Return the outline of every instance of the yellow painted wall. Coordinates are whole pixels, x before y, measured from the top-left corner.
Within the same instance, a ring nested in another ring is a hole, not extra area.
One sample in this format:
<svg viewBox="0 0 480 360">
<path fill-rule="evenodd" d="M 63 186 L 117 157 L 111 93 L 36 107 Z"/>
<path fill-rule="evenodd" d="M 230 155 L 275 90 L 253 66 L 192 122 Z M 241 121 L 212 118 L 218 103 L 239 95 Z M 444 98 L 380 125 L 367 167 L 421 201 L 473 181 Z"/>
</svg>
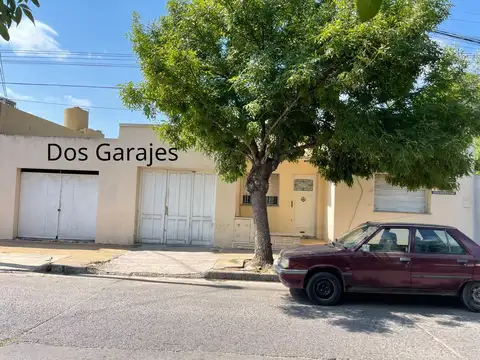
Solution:
<svg viewBox="0 0 480 360">
<path fill-rule="evenodd" d="M 72 137 L 104 138 L 102 133 L 91 130 L 86 131 L 87 133 L 79 131 L 75 131 L 61 125 L 36 116 L 7 105 L 0 103 L 0 134 L 33 136 Z"/>
<path fill-rule="evenodd" d="M 360 185 L 356 182 L 351 188 L 344 184 L 337 185 L 335 189 L 335 213 L 334 217 L 335 231 L 335 237 L 338 237 L 349 230 L 362 223 L 368 221 L 383 221 L 406 222 L 450 225 L 458 227 L 462 231 L 469 236 L 473 236 L 474 228 L 473 205 L 474 207 L 473 192 L 474 177 L 459 179 L 460 189 L 456 195 L 437 195 L 433 194 L 429 195 L 429 214 L 391 213 L 393 212 L 374 212 L 374 180 L 369 180 L 359 179 Z"/>
<path fill-rule="evenodd" d="M 112 161 L 104 162 L 97 159 L 95 152 L 97 146 L 102 143 L 109 143 L 111 151 L 116 147 L 126 148 L 131 147 L 144 147 L 148 149 L 151 143 L 156 147 L 169 147 L 160 142 L 149 126 L 120 126 L 120 139 L 90 139 L 59 137 L 44 137 L 0 135 L 0 239 L 11 239 L 17 236 L 17 218 L 20 182 L 20 168 L 87 170 L 99 171 L 99 179 L 96 239 L 96 243 L 117 244 L 133 244 L 136 235 L 138 207 L 137 199 L 140 168 L 144 167 L 148 164 L 134 160 L 119 162 Z M 235 211 L 236 185 L 224 183 L 217 177 L 214 240 L 215 247 L 231 247 L 233 239 Z M 178 160 L 174 162 L 165 162 L 155 161 L 151 168 L 185 170 L 214 173 L 215 169 L 213 161 L 196 152 L 177 152 Z M 68 147 L 76 149 L 83 147 L 87 148 L 88 161 L 67 161 L 63 159 L 56 161 L 48 161 L 48 143 L 58 144 L 64 149 Z"/>
<path fill-rule="evenodd" d="M 293 175 L 317 175 L 317 191 L 316 237 L 319 238 L 324 238 L 325 208 L 325 197 L 326 193 L 325 188 L 327 184 L 323 178 L 319 176 L 316 168 L 303 160 L 297 163 L 285 162 L 281 163 L 274 174 L 279 174 L 279 206 L 268 206 L 268 213 L 270 229 L 271 233 L 294 234 L 295 230 L 294 217 L 294 208 L 291 207 L 291 203 L 294 199 L 293 195 Z M 237 181 L 237 214 L 241 217 L 252 217 L 252 210 L 251 205 L 242 204 L 242 197 L 244 184 L 244 180 Z"/>
</svg>

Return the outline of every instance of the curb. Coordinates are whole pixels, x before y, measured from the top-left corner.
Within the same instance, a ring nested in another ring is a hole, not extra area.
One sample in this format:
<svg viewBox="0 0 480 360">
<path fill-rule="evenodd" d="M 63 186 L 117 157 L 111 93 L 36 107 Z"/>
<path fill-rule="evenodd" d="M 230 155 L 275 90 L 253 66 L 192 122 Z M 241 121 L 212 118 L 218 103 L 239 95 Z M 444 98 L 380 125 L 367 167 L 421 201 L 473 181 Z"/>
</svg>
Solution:
<svg viewBox="0 0 480 360">
<path fill-rule="evenodd" d="M 199 273 L 177 274 L 171 274 L 147 272 L 136 272 L 126 273 L 118 272 L 98 271 L 93 272 L 97 275 L 122 276 L 120 277 L 135 277 L 158 278 L 172 278 L 195 279 L 201 279 L 205 277 Z"/>
<path fill-rule="evenodd" d="M 278 275 L 274 274 L 268 274 L 244 271 L 225 271 L 213 270 L 205 273 L 204 276 L 205 279 L 214 280 L 228 280 L 251 281 L 274 282 L 279 282 Z"/>
<path fill-rule="evenodd" d="M 171 274 L 147 272 L 137 272 L 127 273 L 103 271 L 93 266 L 75 266 L 56 264 L 45 264 L 32 271 L 39 273 L 46 273 L 67 275 L 82 274 L 105 275 L 113 276 L 132 277 L 168 278 L 200 279 L 215 280 L 257 281 L 258 282 L 279 282 L 278 275 L 274 274 L 260 273 L 245 271 L 233 271 L 211 270 L 204 273 Z"/>
<path fill-rule="evenodd" d="M 74 274 L 96 274 L 97 272 L 96 268 L 87 266 L 74 266 L 58 264 L 45 264 L 35 269 L 35 272 L 44 273 L 61 274 L 65 275 Z"/>
</svg>

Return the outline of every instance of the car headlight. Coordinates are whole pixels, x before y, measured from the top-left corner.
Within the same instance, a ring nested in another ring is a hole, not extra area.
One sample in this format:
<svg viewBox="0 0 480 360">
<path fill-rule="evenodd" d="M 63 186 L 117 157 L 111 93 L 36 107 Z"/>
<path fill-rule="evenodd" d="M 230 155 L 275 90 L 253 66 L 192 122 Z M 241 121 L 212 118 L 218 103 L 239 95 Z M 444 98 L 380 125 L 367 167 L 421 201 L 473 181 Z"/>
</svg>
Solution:
<svg viewBox="0 0 480 360">
<path fill-rule="evenodd" d="M 285 268 L 285 269 L 289 267 L 289 259 L 287 258 L 280 258 L 278 263 L 280 267 Z"/>
</svg>

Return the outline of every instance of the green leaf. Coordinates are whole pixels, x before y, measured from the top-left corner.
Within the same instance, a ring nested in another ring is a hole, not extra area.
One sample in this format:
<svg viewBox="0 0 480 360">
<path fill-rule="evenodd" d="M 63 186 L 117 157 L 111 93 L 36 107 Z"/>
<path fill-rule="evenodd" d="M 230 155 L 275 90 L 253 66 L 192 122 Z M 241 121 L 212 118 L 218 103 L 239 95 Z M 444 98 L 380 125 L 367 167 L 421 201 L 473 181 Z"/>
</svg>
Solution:
<svg viewBox="0 0 480 360">
<path fill-rule="evenodd" d="M 40 7 L 40 4 L 38 0 L 31 0 L 34 5 L 38 7 Z"/>
<path fill-rule="evenodd" d="M 19 6 L 15 11 L 14 20 L 17 24 L 18 25 L 19 25 L 22 19 L 22 10 Z"/>
<path fill-rule="evenodd" d="M 8 0 L 7 3 L 8 1 L 8 5 L 11 10 L 14 11 L 16 7 L 16 3 L 15 0 Z"/>
<path fill-rule="evenodd" d="M 10 36 L 9 35 L 8 30 L 5 26 L 4 24 L 0 24 L 0 34 L 4 40 L 8 41 L 10 40 Z"/>
<path fill-rule="evenodd" d="M 370 20 L 375 16 L 376 16 L 380 9 L 382 4 L 382 0 L 356 0 L 357 12 L 357 13 L 359 17 L 362 22 Z"/>
<path fill-rule="evenodd" d="M 24 9 L 23 11 L 26 16 L 35 24 L 34 18 L 32 13 L 30 9 Z"/>
</svg>

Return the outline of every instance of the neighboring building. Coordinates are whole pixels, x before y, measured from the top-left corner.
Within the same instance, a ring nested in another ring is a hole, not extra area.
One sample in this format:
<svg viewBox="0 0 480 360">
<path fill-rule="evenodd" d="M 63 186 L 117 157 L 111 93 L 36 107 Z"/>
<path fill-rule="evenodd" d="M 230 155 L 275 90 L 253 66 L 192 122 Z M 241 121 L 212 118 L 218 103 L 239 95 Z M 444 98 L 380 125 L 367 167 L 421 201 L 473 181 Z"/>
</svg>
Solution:
<svg viewBox="0 0 480 360">
<path fill-rule="evenodd" d="M 128 245 L 136 242 L 212 246 L 225 248 L 238 247 L 252 248 L 254 242 L 250 197 L 244 190 L 244 180 L 229 185 L 216 176 L 214 162 L 198 152 L 179 152 L 160 142 L 149 125 L 120 125 L 119 139 L 104 139 L 102 134 L 88 128 L 88 113 L 78 108 L 65 110 L 65 127 L 23 112 L 7 104 L 0 105 L 0 239 L 31 238 L 74 240 L 90 240 L 99 243 Z M 318 175 L 316 169 L 306 161 L 295 163 L 282 163 L 272 177 L 268 197 L 268 212 L 274 248 L 280 248 L 298 244 L 301 237 L 325 240 L 333 239 L 362 222 L 370 220 L 381 220 L 447 224 L 456 226 L 474 238 L 476 212 L 474 208 L 477 184 L 474 177 L 461 179 L 459 192 L 454 195 L 441 195 L 426 190 L 411 192 L 386 184 L 383 175 L 378 175 L 372 180 L 359 180 L 351 189 L 344 185 L 335 186 Z M 151 157 L 159 157 L 148 164 Z"/>
<path fill-rule="evenodd" d="M 15 102 L 10 101 L 4 98 L 0 98 L 0 134 L 10 135 L 68 137 L 103 138 L 104 136 L 101 131 L 93 130 L 88 127 L 88 112 L 78 107 L 71 108 L 64 111 L 64 126 L 52 122 L 22 111 L 16 108 Z"/>
</svg>

